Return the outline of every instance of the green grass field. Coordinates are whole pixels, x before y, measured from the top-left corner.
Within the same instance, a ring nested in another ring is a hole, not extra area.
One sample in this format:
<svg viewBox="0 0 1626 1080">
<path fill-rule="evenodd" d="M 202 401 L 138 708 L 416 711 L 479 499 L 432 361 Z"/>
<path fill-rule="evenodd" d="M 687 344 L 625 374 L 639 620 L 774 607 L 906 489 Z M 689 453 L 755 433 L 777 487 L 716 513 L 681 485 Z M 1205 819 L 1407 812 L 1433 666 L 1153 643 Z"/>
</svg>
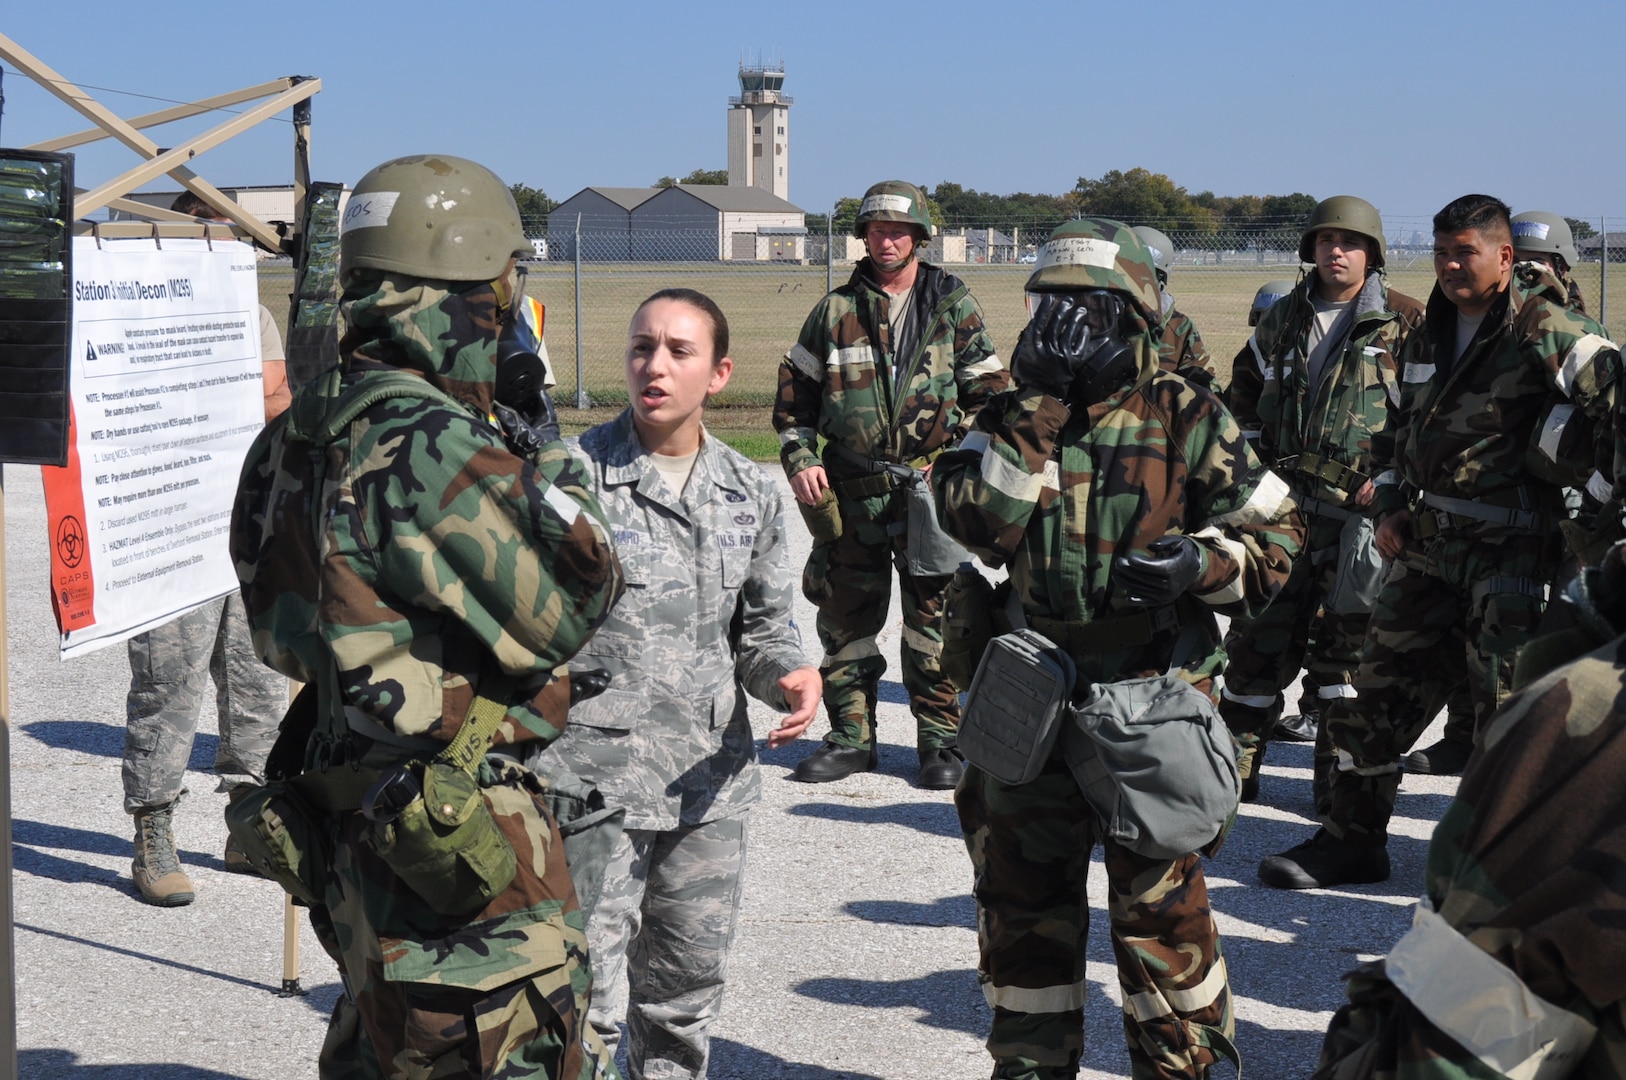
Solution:
<svg viewBox="0 0 1626 1080">
<path fill-rule="evenodd" d="M 627 324 L 637 305 L 656 289 L 679 285 L 698 289 L 714 298 L 729 317 L 735 373 L 708 421 L 713 430 L 755 457 L 775 457 L 778 447 L 765 412 L 773 399 L 780 359 L 795 340 L 805 317 L 826 288 L 826 268 L 785 264 L 649 263 L 641 264 L 588 264 L 583 267 L 581 309 L 583 380 L 594 408 L 576 417 L 583 427 L 612 415 L 626 400 L 623 366 Z M 1269 279 L 1296 277 L 1296 266 L 1239 264 L 1216 267 L 1175 267 L 1170 286 L 1179 307 L 1194 320 L 1226 382 L 1232 360 L 1249 336 L 1246 318 L 1255 290 Z M 538 262 L 529 266 L 528 291 L 547 305 L 546 339 L 559 384 L 554 395 L 568 423 L 577 397 L 577 308 L 573 267 Z M 965 280 L 983 308 L 987 326 L 1001 355 L 1007 358 L 1026 319 L 1023 289 L 1029 266 L 956 266 L 949 268 Z M 1397 256 L 1390 268 L 1390 287 L 1425 300 L 1435 280 L 1427 258 L 1405 261 Z M 260 296 L 284 327 L 293 272 L 286 267 L 269 267 L 260 272 Z M 1608 312 L 1611 323 L 1626 324 L 1626 265 L 1611 267 Z M 1579 267 L 1576 277 L 1594 315 L 1599 294 L 1599 265 Z M 835 280 L 838 285 L 850 275 L 850 267 L 837 266 Z"/>
</svg>

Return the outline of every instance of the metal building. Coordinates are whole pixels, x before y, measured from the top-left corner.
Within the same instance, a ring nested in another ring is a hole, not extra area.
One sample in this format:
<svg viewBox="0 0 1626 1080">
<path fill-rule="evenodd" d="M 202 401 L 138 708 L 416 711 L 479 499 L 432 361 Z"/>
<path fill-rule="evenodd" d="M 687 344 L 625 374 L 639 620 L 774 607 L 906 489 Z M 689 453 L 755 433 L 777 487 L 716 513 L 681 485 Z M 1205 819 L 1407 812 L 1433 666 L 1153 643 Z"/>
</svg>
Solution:
<svg viewBox="0 0 1626 1080">
<path fill-rule="evenodd" d="M 712 185 L 678 185 L 656 191 L 631 211 L 632 259 L 642 261 L 709 260 L 746 261 L 799 261 L 804 258 L 805 213 L 785 200 L 759 188 Z"/>
</svg>

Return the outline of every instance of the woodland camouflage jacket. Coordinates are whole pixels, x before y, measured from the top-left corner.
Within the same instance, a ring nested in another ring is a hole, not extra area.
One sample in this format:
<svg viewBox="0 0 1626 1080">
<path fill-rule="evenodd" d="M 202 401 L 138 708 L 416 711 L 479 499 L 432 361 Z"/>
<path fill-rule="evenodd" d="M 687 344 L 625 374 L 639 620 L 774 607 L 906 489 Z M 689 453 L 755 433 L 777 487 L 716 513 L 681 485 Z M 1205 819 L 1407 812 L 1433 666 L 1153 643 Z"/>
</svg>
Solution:
<svg viewBox="0 0 1626 1080">
<path fill-rule="evenodd" d="M 1184 664 L 1186 677 L 1205 691 L 1224 663 L 1211 611 L 1244 617 L 1259 612 L 1280 591 L 1303 541 L 1303 525 L 1285 482 L 1259 465 L 1233 419 L 1211 392 L 1158 369 L 1154 340 L 1145 326 L 1136 343 L 1141 359 L 1138 382 L 1077 415 L 1049 395 L 1017 391 L 997 397 L 978 417 L 975 430 L 934 464 L 932 480 L 943 528 L 991 566 L 1008 566 L 1016 596 L 1028 617 L 1059 619 L 1073 626 L 1135 612 L 1113 585 L 1112 561 L 1173 532 L 1195 538 L 1205 554 L 1204 570 L 1185 595 L 1199 603 L 1179 605 L 1184 625 L 1196 633 Z M 1100 657 L 1097 678 L 1117 679 L 1162 673 L 1169 664 L 1171 639 Z"/>
<path fill-rule="evenodd" d="M 817 440 L 833 441 L 864 457 L 898 463 L 919 463 L 959 436 L 988 398 L 1009 386 L 1009 376 L 984 327 L 981 312 L 965 284 L 935 265 L 921 262 L 913 291 L 915 343 L 900 354 L 890 328 L 890 297 L 872 280 L 870 259 L 861 260 L 848 283 L 823 297 L 807 317 L 797 342 L 780 366 L 778 399 L 772 420 L 781 440 L 781 457 L 786 473 L 791 476 L 819 463 Z"/>
<path fill-rule="evenodd" d="M 1557 485 L 1538 481 L 1527 462 L 1541 416 L 1555 394 L 1573 404 L 1592 423 L 1595 447 L 1584 456 L 1601 463 L 1586 488 L 1602 502 L 1617 481 L 1608 463 L 1615 459 L 1616 405 L 1621 373 L 1621 355 L 1598 322 L 1567 309 L 1568 293 L 1562 282 L 1538 264 L 1517 265 L 1508 288 L 1497 297 L 1463 356 L 1453 362 L 1458 310 L 1436 286 L 1429 300 L 1425 327 L 1408 338 L 1399 358 L 1402 366 L 1401 414 L 1395 426 L 1393 471 L 1380 478 L 1374 506 L 1380 514 L 1403 508 L 1416 491 L 1469 500 L 1530 490 L 1532 509 L 1551 508 L 1559 498 Z"/>
<path fill-rule="evenodd" d="M 1228 404 L 1261 458 L 1304 494 L 1339 504 L 1378 472 L 1374 461 L 1391 459 L 1390 411 L 1400 403 L 1400 376 L 1396 355 L 1407 335 L 1422 319 L 1422 305 L 1400 293 L 1387 289 L 1380 274 L 1372 273 L 1354 302 L 1352 321 L 1340 351 L 1325 365 L 1319 387 L 1310 387 L 1307 357 L 1308 332 L 1316 315 L 1311 298 L 1317 277 L 1309 274 L 1296 289 L 1263 312 L 1253 335 L 1234 363 Z M 1360 476 L 1344 475 L 1340 486 L 1298 471 L 1305 453 L 1346 467 Z"/>
<path fill-rule="evenodd" d="M 349 333 L 340 371 L 302 387 L 289 411 L 266 428 L 247 454 L 233 516 L 231 544 L 257 651 L 268 664 L 292 678 L 312 682 L 336 661 L 341 703 L 353 731 L 450 741 L 464 720 L 482 679 L 499 669 L 521 680 L 495 742 L 555 739 L 564 726 L 569 687 L 553 674 L 592 634 L 621 590 L 621 579 L 600 510 L 585 485 L 582 469 L 560 441 L 546 445 L 532 461 L 511 454 L 489 414 L 493 389 L 497 304 L 489 286 L 457 294 L 424 282 L 383 276 L 371 294 L 345 302 Z M 389 397 L 363 411 L 317 453 L 310 438 L 345 392 L 381 379 L 401 379 L 403 370 L 426 379 L 432 396 Z"/>
</svg>

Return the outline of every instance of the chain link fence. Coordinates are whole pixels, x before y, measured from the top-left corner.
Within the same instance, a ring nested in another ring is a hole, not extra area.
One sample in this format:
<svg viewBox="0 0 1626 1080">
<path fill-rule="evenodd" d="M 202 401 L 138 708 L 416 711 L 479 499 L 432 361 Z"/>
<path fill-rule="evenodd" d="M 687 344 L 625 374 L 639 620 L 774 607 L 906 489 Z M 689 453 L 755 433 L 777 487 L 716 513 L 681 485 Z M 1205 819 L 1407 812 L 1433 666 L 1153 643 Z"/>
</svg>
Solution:
<svg viewBox="0 0 1626 1080">
<path fill-rule="evenodd" d="M 840 224 L 804 231 L 782 226 L 757 227 L 726 217 L 721 225 L 698 226 L 694 219 L 646 222 L 636 228 L 583 228 L 566 236 L 548 235 L 544 222 L 527 222 L 542 257 L 528 263 L 528 291 L 546 306 L 545 336 L 558 383 L 554 395 L 560 407 L 614 407 L 627 402 L 623 363 L 629 319 L 640 302 L 659 289 L 676 286 L 698 289 L 715 299 L 729 319 L 735 374 L 717 405 L 766 408 L 775 395 L 778 365 L 813 306 L 830 286 L 845 283 L 864 248 Z M 1269 280 L 1298 277 L 1297 240 L 1302 222 L 1281 221 L 1203 232 L 1158 224 L 1176 248 L 1168 287 L 1178 308 L 1194 320 L 1225 381 L 1250 332 L 1246 320 L 1256 289 Z M 1023 288 L 1039 246 L 1055 223 L 1029 220 L 994 224 L 946 223 L 925 254 L 965 281 L 980 304 L 995 344 L 1007 358 L 1026 319 Z M 1607 325 L 1626 311 L 1626 230 L 1609 232 L 1605 219 L 1590 219 L 1591 238 L 1576 237 L 1582 261 L 1572 272 L 1591 315 Z M 1424 301 L 1433 287 L 1431 215 L 1385 215 L 1390 287 Z M 268 262 L 261 271 L 261 296 L 280 320 L 285 319 L 292 272 Z"/>
</svg>

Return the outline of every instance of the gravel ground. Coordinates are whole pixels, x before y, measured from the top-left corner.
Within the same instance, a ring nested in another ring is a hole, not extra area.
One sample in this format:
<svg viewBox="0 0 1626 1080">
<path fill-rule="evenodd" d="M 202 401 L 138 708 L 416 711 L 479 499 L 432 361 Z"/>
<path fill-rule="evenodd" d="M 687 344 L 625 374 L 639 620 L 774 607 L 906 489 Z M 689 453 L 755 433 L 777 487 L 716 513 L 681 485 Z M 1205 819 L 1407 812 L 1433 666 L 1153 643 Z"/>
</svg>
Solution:
<svg viewBox="0 0 1626 1080">
<path fill-rule="evenodd" d="M 46 527 L 38 469 L 14 466 L 4 472 L 10 648 L 18 1026 L 21 1076 L 89 1080 L 313 1077 L 325 1019 L 339 990 L 336 972 L 307 930 L 301 932 L 303 997 L 280 998 L 283 896 L 275 885 L 223 872 L 223 801 L 207 771 L 216 743 L 213 707 L 206 707 L 188 781 L 192 793 L 177 815 L 177 835 L 199 898 L 190 907 L 162 910 L 140 903 L 129 882 L 130 824 L 121 807 L 120 764 L 128 665 L 119 645 L 66 663 L 59 660 L 46 580 Z M 950 793 L 916 790 L 912 726 L 901 685 L 890 679 L 882 684 L 880 770 L 821 787 L 788 782 L 788 773 L 821 734 L 763 755 L 765 798 L 753 814 L 747 888 L 724 1014 L 714 1030 L 711 1076 L 720 1080 L 921 1080 L 988 1075 L 982 1042 L 990 1015 L 976 986 L 975 905 Z M 1254 878 L 1258 860 L 1305 838 L 1310 830 L 1310 748 L 1289 744 L 1272 748 L 1259 805 L 1245 807 L 1226 849 L 1206 867 L 1236 999 L 1237 1041 L 1252 1077 L 1306 1076 L 1332 1010 L 1342 1001 L 1341 973 L 1384 951 L 1403 932 L 1421 885 L 1426 842 L 1456 786 L 1455 778 L 1405 777 L 1392 832 L 1393 877 L 1383 885 L 1299 893 L 1266 890 Z M 1106 925 L 1104 873 L 1093 873 L 1084 1076 L 1093 1079 L 1127 1077 L 1117 986 Z M 901 626 L 894 616 L 882 638 L 883 652 L 895 657 Z M 811 649 L 813 612 L 804 605 L 797 615 Z M 773 726 L 766 709 L 752 713 L 759 736 Z"/>
</svg>

